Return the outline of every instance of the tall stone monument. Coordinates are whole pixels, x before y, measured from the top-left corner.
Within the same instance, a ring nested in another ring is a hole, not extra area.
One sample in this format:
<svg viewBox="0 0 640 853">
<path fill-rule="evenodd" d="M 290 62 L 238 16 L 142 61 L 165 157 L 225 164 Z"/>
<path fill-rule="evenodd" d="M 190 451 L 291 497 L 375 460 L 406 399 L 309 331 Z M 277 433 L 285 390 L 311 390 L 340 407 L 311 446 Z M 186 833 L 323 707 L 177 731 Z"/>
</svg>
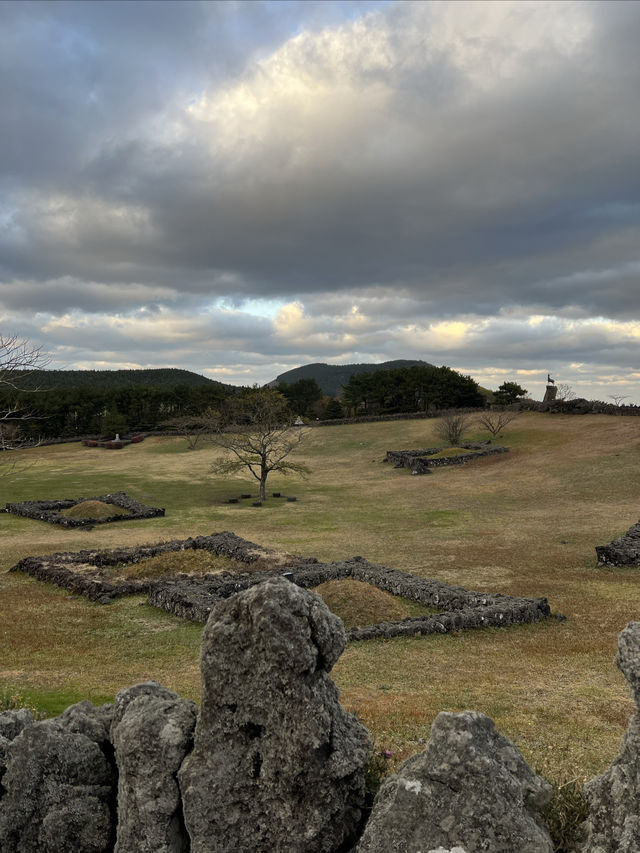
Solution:
<svg viewBox="0 0 640 853">
<path fill-rule="evenodd" d="M 543 403 L 550 403 L 556 400 L 557 392 L 557 388 L 554 381 L 548 373 L 546 389 L 545 394 L 543 399 Z"/>
</svg>

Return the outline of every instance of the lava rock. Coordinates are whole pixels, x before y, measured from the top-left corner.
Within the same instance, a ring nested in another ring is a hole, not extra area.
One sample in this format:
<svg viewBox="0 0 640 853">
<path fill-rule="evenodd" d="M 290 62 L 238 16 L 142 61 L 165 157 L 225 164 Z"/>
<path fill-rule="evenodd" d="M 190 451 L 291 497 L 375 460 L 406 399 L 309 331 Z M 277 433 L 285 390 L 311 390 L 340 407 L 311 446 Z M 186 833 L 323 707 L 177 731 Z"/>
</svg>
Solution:
<svg viewBox="0 0 640 853">
<path fill-rule="evenodd" d="M 21 709 L 10 710 L 0 713 L 0 736 L 9 741 L 13 740 L 23 729 L 34 724 L 34 717 L 28 709 L 21 708 Z"/>
<path fill-rule="evenodd" d="M 339 705 L 337 688 L 327 674 L 346 646 L 342 622 L 331 613 L 319 597 L 281 578 L 273 578 L 215 605 L 204 630 L 202 650 L 202 707 L 196 728 L 194 748 L 179 772 L 186 826 L 191 839 L 191 853 L 250 851 L 257 853 L 330 853 L 354 841 L 364 802 L 364 766 L 371 748 L 367 730 Z"/>
<path fill-rule="evenodd" d="M 183 853 L 189 849 L 189 842 L 182 818 L 180 795 L 176 773 L 192 745 L 196 716 L 195 703 L 183 699 L 155 682 L 146 682 L 122 691 L 117 695 L 111 733 L 118 770 L 118 823 L 115 853 Z"/>
<path fill-rule="evenodd" d="M 640 848 L 640 717 L 637 712 L 632 718 L 622 741 L 619 753 L 607 771 L 586 783 L 583 790 L 589 806 L 589 817 L 585 825 L 587 840 L 583 849 L 585 853 L 636 853 Z M 616 663 L 629 683 L 636 707 L 640 709 L 640 622 L 630 622 L 619 636 Z"/>
<path fill-rule="evenodd" d="M 0 850 L 4 853 L 70 853 L 106 853 L 113 847 L 113 817 L 111 807 L 114 788 L 113 769 L 99 745 L 87 735 L 68 729 L 67 721 L 58 719 L 39 722 L 27 727 L 9 743 L 6 758 L 6 770 L 2 779 L 4 794 L 0 800 Z"/>
<path fill-rule="evenodd" d="M 554 844 L 535 813 L 551 799 L 551 788 L 545 781 L 533 773 L 516 747 L 496 730 L 492 720 L 481 713 L 467 711 L 459 714 L 441 712 L 434 722 L 426 751 L 405 761 L 397 773 L 384 781 L 376 797 L 371 815 L 357 849 L 357 853 L 417 853 L 428 850 L 463 848 L 468 853 L 551 853 Z"/>
</svg>

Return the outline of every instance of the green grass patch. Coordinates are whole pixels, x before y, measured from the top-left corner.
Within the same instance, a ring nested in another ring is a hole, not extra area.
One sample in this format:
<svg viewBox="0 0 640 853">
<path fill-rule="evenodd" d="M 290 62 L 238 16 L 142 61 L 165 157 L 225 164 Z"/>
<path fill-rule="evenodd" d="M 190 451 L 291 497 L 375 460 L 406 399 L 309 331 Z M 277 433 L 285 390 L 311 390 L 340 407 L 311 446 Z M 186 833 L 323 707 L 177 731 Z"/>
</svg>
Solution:
<svg viewBox="0 0 640 853">
<path fill-rule="evenodd" d="M 29 688 L 13 691 L 9 688 L 4 688 L 4 691 L 0 691 L 0 711 L 24 708 L 30 710 L 36 719 L 58 716 L 69 706 L 85 699 L 89 699 L 96 706 L 113 700 L 113 696 L 96 692 L 89 695 L 83 692 L 63 689 L 49 690 L 41 690 Z"/>
</svg>

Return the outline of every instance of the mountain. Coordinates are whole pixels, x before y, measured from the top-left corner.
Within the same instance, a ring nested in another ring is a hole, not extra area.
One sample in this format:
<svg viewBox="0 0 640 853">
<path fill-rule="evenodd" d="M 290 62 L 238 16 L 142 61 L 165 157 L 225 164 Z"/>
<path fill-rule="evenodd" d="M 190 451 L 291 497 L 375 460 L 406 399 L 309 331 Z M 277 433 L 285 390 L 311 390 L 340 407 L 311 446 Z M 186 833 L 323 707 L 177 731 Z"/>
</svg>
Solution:
<svg viewBox="0 0 640 853">
<path fill-rule="evenodd" d="M 17 387 L 27 390 L 36 388 L 42 390 L 58 388 L 90 387 L 94 390 L 138 386 L 161 388 L 173 388 L 177 386 L 197 387 L 202 386 L 232 387 L 187 370 L 172 368 L 121 370 L 38 370 L 19 372 L 11 377 Z"/>
<path fill-rule="evenodd" d="M 373 372 L 380 370 L 387 370 L 412 367 L 413 366 L 434 366 L 422 360 L 396 360 L 380 363 L 369 363 L 338 365 L 322 363 L 314 363 L 295 368 L 279 375 L 268 384 L 270 388 L 282 383 L 292 384 L 301 379 L 315 379 L 325 395 L 333 397 L 340 396 L 342 391 L 342 386 L 347 384 L 353 374 Z"/>
</svg>

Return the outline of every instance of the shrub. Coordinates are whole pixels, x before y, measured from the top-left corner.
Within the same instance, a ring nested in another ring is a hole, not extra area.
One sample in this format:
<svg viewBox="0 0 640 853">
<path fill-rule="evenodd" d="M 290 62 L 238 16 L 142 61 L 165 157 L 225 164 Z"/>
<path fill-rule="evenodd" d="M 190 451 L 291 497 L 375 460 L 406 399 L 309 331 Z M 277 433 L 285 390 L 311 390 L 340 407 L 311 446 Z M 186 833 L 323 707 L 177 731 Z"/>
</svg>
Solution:
<svg viewBox="0 0 640 853">
<path fill-rule="evenodd" d="M 470 428 L 472 421 L 472 415 L 465 411 L 452 409 L 444 412 L 437 421 L 435 427 L 435 432 L 438 437 L 446 441 L 452 446 L 459 445 L 462 441 L 465 434 Z"/>
<path fill-rule="evenodd" d="M 364 808 L 365 812 L 370 813 L 372 809 L 376 794 L 385 778 L 390 773 L 389 764 L 389 760 L 391 753 L 387 750 L 372 752 L 365 766 L 365 801 Z"/>
<path fill-rule="evenodd" d="M 501 431 L 519 415 L 519 411 L 500 409 L 498 410 L 488 410 L 482 413 L 478 418 L 479 424 L 487 430 L 495 439 Z"/>
<path fill-rule="evenodd" d="M 564 782 L 551 782 L 553 790 L 553 796 L 550 802 L 541 810 L 541 814 L 547 825 L 554 844 L 554 853 L 573 853 L 578 850 L 583 839 L 583 825 L 588 816 L 588 805 L 582 793 L 582 787 L 575 779 Z"/>
<path fill-rule="evenodd" d="M 0 713 L 3 713 L 4 711 L 17 710 L 24 708 L 30 711 L 36 720 L 44 719 L 46 715 L 32 706 L 25 700 L 21 694 L 4 689 L 0 693 Z"/>
</svg>

